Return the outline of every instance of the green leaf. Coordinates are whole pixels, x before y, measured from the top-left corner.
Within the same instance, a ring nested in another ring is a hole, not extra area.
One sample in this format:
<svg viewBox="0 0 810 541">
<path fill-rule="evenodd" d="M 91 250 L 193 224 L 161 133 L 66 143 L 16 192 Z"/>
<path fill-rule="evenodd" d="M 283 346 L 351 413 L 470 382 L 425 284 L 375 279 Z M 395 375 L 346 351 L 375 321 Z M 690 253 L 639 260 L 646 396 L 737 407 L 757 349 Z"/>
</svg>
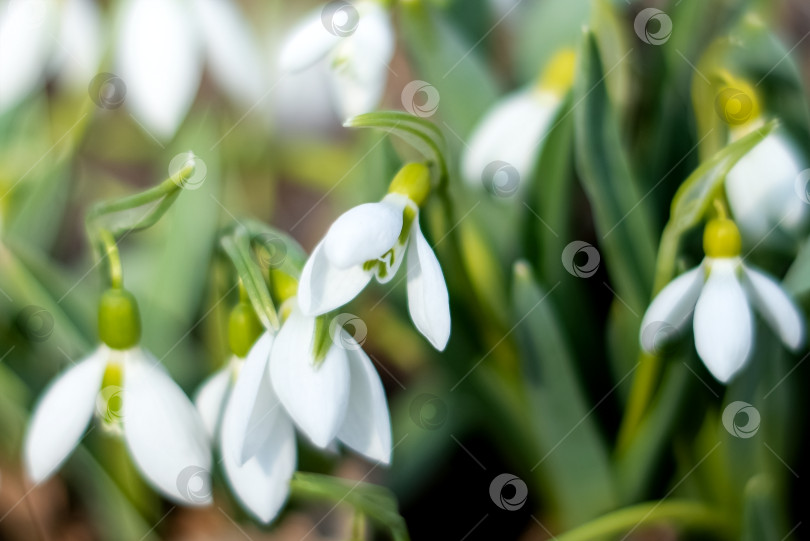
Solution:
<svg viewBox="0 0 810 541">
<path fill-rule="evenodd" d="M 606 74 L 601 62 L 596 37 L 586 30 L 581 48 L 574 88 L 574 109 L 577 169 L 594 213 L 594 219 L 608 271 L 620 297 L 628 304 L 637 308 L 645 305 L 651 288 L 655 257 L 654 228 L 639 190 L 622 143 L 622 136 L 614 109 L 610 102 L 606 81 Z"/>
<path fill-rule="evenodd" d="M 438 180 L 440 184 L 446 182 L 448 175 L 447 163 L 444 154 L 444 137 L 439 129 L 430 121 L 404 112 L 396 111 L 387 111 L 362 114 L 351 118 L 345 122 L 344 126 L 354 128 L 374 128 L 384 130 L 391 134 L 399 137 L 412 146 L 427 158 L 429 162 L 438 168 Z"/>
<path fill-rule="evenodd" d="M 518 321 L 517 331 L 521 348 L 525 386 L 538 445 L 543 455 L 536 467 L 542 466 L 548 477 L 565 523 L 573 526 L 616 507 L 617 496 L 607 450 L 593 418 L 583 390 L 576 374 L 576 365 L 556 314 L 551 296 L 554 290 L 544 291 L 535 282 L 527 264 L 519 262 L 515 266 L 515 278 L 513 300 L 515 317 Z"/>
<path fill-rule="evenodd" d="M 362 482 L 353 482 L 329 476 L 311 473 L 297 472 L 291 481 L 291 491 L 293 496 L 311 499 L 320 499 L 339 504 L 344 503 L 350 505 L 357 511 L 367 516 L 373 521 L 388 530 L 393 541 L 408 541 L 409 537 L 405 520 L 399 515 L 397 499 L 387 488 Z"/>
<path fill-rule="evenodd" d="M 775 539 L 786 540 L 788 537 L 783 518 L 784 503 L 779 501 L 778 491 L 771 480 L 764 474 L 751 479 L 747 484 L 744 491 L 744 501 L 743 520 L 741 541 L 758 541 L 766 539 Z"/>
</svg>

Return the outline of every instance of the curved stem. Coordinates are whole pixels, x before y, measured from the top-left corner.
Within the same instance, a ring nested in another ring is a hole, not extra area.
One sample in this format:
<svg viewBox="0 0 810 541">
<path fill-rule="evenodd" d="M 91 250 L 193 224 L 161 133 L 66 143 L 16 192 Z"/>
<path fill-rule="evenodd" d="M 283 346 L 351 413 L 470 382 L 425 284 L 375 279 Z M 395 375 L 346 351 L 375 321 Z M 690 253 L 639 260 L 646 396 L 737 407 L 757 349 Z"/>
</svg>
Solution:
<svg viewBox="0 0 810 541">
<path fill-rule="evenodd" d="M 733 539 L 733 529 L 728 519 L 717 510 L 701 503 L 679 500 L 649 502 L 618 510 L 610 513 L 557 537 L 557 541 L 588 541 L 612 538 L 623 533 L 627 536 L 641 526 L 661 522 L 674 522 L 687 529 L 714 533 L 719 539 Z"/>
<path fill-rule="evenodd" d="M 119 289 L 123 287 L 123 272 L 119 252 L 115 238 L 109 231 L 103 230 L 98 230 L 99 238 L 104 247 L 104 253 L 108 263 L 108 267 L 110 275 L 110 284 L 112 288 Z"/>
</svg>

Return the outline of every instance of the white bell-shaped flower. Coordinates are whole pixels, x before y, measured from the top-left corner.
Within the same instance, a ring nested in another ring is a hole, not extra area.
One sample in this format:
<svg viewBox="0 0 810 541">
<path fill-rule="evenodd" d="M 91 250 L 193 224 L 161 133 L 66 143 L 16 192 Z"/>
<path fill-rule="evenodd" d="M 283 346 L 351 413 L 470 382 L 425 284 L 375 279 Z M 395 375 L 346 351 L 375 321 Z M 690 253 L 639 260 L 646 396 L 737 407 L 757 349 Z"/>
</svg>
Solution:
<svg viewBox="0 0 810 541">
<path fill-rule="evenodd" d="M 528 181 L 540 154 L 543 144 L 573 79 L 574 53 L 568 50 L 563 50 L 555 55 L 550 61 L 538 83 L 527 88 L 520 89 L 499 100 L 480 120 L 469 139 L 461 160 L 462 177 L 472 186 L 484 187 L 500 195 L 512 195 Z"/>
<path fill-rule="evenodd" d="M 228 482 L 240 502 L 259 522 L 268 523 L 278 515 L 289 494 L 289 483 L 296 468 L 297 457 L 293 425 L 285 409 L 281 406 L 270 382 L 268 366 L 274 336 L 265 332 L 250 350 L 245 359 L 234 356 L 229 364 L 214 374 L 200 387 L 195 402 L 211 438 L 218 442 Z"/>
<path fill-rule="evenodd" d="M 404 166 L 392 182 L 388 193 L 380 202 L 362 204 L 347 211 L 334 222 L 324 238 L 315 248 L 303 268 L 298 293 L 298 302 L 304 314 L 313 316 L 327 313 L 351 301 L 375 276 L 381 284 L 392 280 L 407 254 L 407 286 L 409 311 L 418 330 L 439 350 L 444 350 L 450 335 L 450 317 L 448 291 L 441 268 L 435 254 L 422 233 L 419 223 L 419 206 L 429 193 L 429 172 L 423 164 L 412 163 Z"/>
<path fill-rule="evenodd" d="M 685 328 L 694 312 L 693 324 L 695 345 L 699 356 L 716 379 L 725 383 L 743 368 L 752 350 L 754 336 L 752 304 L 788 348 L 795 351 L 804 344 L 804 323 L 802 315 L 796 305 L 772 277 L 743 263 L 740 257 L 740 235 L 733 221 L 719 218 L 708 223 L 704 237 L 705 260 L 699 266 L 681 275 L 661 290 L 649 307 L 642 320 L 640 337 L 642 346 L 647 352 L 654 352 L 659 345 L 658 340 L 667 340 Z"/>
<path fill-rule="evenodd" d="M 101 45 L 102 38 L 101 19 L 97 3 L 91 0 L 65 0 L 61 2 L 53 0 L 9 0 L 0 2 L 0 94 L 0 113 L 17 105 L 27 96 L 42 86 L 47 75 L 55 76 L 57 81 L 75 90 L 85 90 L 96 72 L 102 54 Z"/>
<path fill-rule="evenodd" d="M 382 97 L 386 85 L 388 65 L 393 55 L 394 45 L 394 34 L 387 11 L 378 2 L 362 0 L 352 4 L 332 2 L 315 10 L 307 16 L 291 31 L 284 44 L 280 56 L 281 69 L 287 72 L 301 71 L 326 58 L 331 66 L 331 86 L 342 116 L 348 118 L 374 110 Z"/>
<path fill-rule="evenodd" d="M 337 325 L 328 335 L 316 332 L 317 324 L 324 321 L 303 314 L 295 305 L 276 338 L 270 356 L 270 381 L 284 407 L 300 430 L 318 447 L 329 449 L 336 440 L 363 455 L 384 464 L 391 463 L 391 430 L 389 412 L 382 383 L 371 361 L 354 338 Z M 325 344 L 318 344 L 316 337 L 332 340 Z"/>
<path fill-rule="evenodd" d="M 233 2 L 225 0 L 125 0 L 119 9 L 119 29 L 116 56 L 116 72 L 126 86 L 126 103 L 138 122 L 160 139 L 171 139 L 192 105 L 201 80 L 204 61 L 208 62 L 210 73 L 215 82 L 242 106 L 249 110 L 259 105 L 266 91 L 263 64 L 257 43 L 249 24 Z"/>
<path fill-rule="evenodd" d="M 211 466 L 210 450 L 203 424 L 192 403 L 151 354 L 136 346 L 126 350 L 116 350 L 101 344 L 95 352 L 60 375 L 44 394 L 35 409 L 25 438 L 24 455 L 26 469 L 33 482 L 42 483 L 54 473 L 80 442 L 94 414 L 105 424 L 116 426 L 122 433 L 133 462 L 148 481 L 169 499 L 188 505 L 204 505 L 211 502 L 209 473 Z M 120 374 L 120 384 L 103 384 L 110 374 Z M 193 486 L 192 479 L 201 480 L 203 489 Z"/>
</svg>

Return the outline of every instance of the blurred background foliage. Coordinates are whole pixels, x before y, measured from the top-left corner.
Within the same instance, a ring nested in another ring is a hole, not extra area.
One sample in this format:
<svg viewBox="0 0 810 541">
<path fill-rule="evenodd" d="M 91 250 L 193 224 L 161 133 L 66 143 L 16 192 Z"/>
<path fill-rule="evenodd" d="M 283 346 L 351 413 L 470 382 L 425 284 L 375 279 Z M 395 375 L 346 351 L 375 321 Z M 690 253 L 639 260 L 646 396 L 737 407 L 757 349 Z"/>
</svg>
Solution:
<svg viewBox="0 0 810 541">
<path fill-rule="evenodd" d="M 369 325 L 365 349 L 376 362 L 390 399 L 395 445 L 392 468 L 384 471 L 351 456 L 323 456 L 301 443 L 299 469 L 385 484 L 394 490 L 413 539 L 611 539 L 633 529 L 630 539 L 788 539 L 805 510 L 806 401 L 801 389 L 808 369 L 760 326 L 755 361 L 728 389 L 714 382 L 686 340 L 655 360 L 639 361 L 638 326 L 661 272 L 671 275 L 701 260 L 699 216 L 676 234 L 678 250 L 663 271 L 659 244 L 675 193 L 685 180 L 712 187 L 754 140 L 717 158 L 725 144 L 706 93 L 700 73 L 720 64 L 761 84 L 768 117 L 779 119 L 806 155 L 809 139 L 805 91 L 810 9 L 806 3 L 732 0 L 652 2 L 596 0 L 403 0 L 392 5 L 398 41 L 382 109 L 402 109 L 401 90 L 410 80 L 426 80 L 438 90 L 441 104 L 432 120 L 445 134 L 453 214 L 437 200 L 429 205 L 426 233 L 437 250 L 450 290 L 453 331 L 446 353 L 434 352 L 408 322 L 404 285 L 396 281 L 392 292 L 375 285 L 350 306 Z M 191 148 L 205 163 L 208 174 L 199 189 L 185 191 L 158 226 L 121 242 L 128 287 L 141 302 L 144 341 L 188 393 L 227 358 L 224 322 L 235 297 L 227 265 L 216 247 L 220 228 L 248 216 L 270 223 L 312 248 L 334 218 L 350 206 L 382 197 L 407 148 L 378 131 L 344 130 L 317 75 L 298 80 L 279 75 L 274 62 L 283 33 L 315 2 L 238 2 L 251 22 L 274 87 L 253 111 L 228 101 L 205 76 L 189 115 L 172 141 L 161 142 L 148 135 L 124 108 L 98 109 L 83 89 L 69 92 L 51 80 L 0 119 L 0 538 L 17 539 L 238 539 L 346 538 L 352 512 L 296 499 L 272 528 L 260 529 L 241 512 L 218 477 L 215 507 L 187 511 L 161 501 L 140 481 L 117 440 L 99 430 L 89 435 L 58 477 L 35 489 L 24 482 L 20 466 L 21 440 L 30 407 L 48 381 L 95 344 L 95 308 L 101 287 L 84 232 L 83 215 L 93 202 L 138 191 L 165 178 L 171 157 Z M 539 155 L 528 190 L 507 200 L 462 185 L 458 176 L 458 157 L 478 119 L 503 94 L 533 81 L 551 56 L 565 46 L 578 50 L 576 80 Z M 810 246 L 806 240 L 798 252 L 755 249 L 750 261 L 781 277 L 806 311 L 810 306 Z M 722 426 L 719 413 L 735 399 L 757 404 L 763 420 L 757 439 L 733 438 Z M 642 42 L 633 32 L 633 17 L 648 5 L 665 10 L 674 25 L 671 38 L 659 47 Z M 491 481 L 501 472 L 510 472 L 529 485 L 528 501 L 518 511 L 501 510 L 488 495 Z M 566 272 L 559 256 L 572 239 L 598 246 L 602 265 L 586 280 Z M 634 395 L 633 382 L 641 377 L 649 382 L 646 396 Z M 117 2 L 103 1 L 103 15 L 110 18 Z"/>
</svg>

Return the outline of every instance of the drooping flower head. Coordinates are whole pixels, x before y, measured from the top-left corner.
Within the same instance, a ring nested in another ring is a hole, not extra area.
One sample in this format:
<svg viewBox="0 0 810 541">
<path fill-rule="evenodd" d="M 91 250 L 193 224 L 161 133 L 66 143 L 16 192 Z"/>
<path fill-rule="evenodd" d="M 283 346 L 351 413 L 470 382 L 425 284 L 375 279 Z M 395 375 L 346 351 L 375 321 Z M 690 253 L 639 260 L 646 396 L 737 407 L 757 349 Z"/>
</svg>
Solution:
<svg viewBox="0 0 810 541">
<path fill-rule="evenodd" d="M 694 341 L 698 354 L 714 377 L 725 384 L 744 367 L 752 351 L 754 336 L 754 322 L 751 306 L 753 305 L 786 346 L 793 350 L 800 348 L 804 342 L 804 321 L 799 309 L 776 281 L 768 275 L 745 264 L 740 256 L 741 240 L 738 228 L 732 220 L 722 217 L 708 222 L 704 234 L 704 249 L 706 256 L 700 265 L 676 278 L 659 293 L 649 307 L 642 321 L 640 338 L 642 346 L 647 352 L 654 352 L 660 339 L 667 339 L 684 330 L 693 314 Z"/>
<path fill-rule="evenodd" d="M 362 204 L 346 212 L 335 221 L 324 238 L 315 248 L 303 268 L 298 294 L 298 302 L 302 315 L 315 316 L 327 313 L 349 302 L 375 277 L 379 283 L 390 282 L 407 255 L 407 285 L 409 310 L 417 329 L 439 350 L 444 350 L 450 335 L 450 317 L 447 287 L 437 258 L 421 231 L 419 220 L 419 209 L 430 193 L 430 174 L 427 166 L 420 163 L 409 163 L 402 168 L 391 182 L 388 193 L 380 202 Z"/>
<path fill-rule="evenodd" d="M 140 322 L 136 300 L 132 294 L 121 288 L 114 288 L 105 292 L 101 299 L 99 310 L 99 334 L 102 344 L 90 355 L 60 375 L 43 395 L 34 410 L 24 443 L 24 460 L 28 475 L 36 483 L 44 482 L 56 471 L 81 441 L 91 419 L 95 416 L 105 426 L 122 435 L 134 464 L 147 480 L 166 497 L 181 504 L 202 505 L 210 503 L 210 450 L 202 421 L 192 403 L 150 353 L 140 347 Z"/>
</svg>

